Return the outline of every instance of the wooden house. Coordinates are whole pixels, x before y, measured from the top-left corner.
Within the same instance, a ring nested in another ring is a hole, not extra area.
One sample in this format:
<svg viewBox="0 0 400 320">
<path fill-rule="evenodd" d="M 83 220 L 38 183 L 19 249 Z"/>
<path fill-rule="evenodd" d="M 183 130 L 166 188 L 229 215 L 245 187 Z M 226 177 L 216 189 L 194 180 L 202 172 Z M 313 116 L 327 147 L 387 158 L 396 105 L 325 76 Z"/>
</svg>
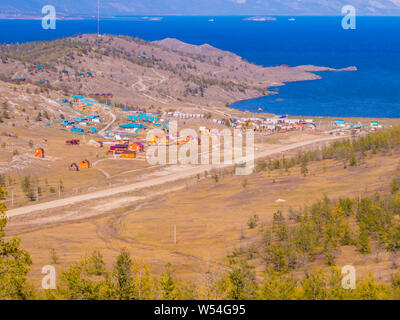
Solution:
<svg viewBox="0 0 400 320">
<path fill-rule="evenodd" d="M 80 168 L 82 169 L 86 169 L 90 168 L 90 162 L 87 160 L 83 160 L 80 164 Z"/>
<path fill-rule="evenodd" d="M 80 140 L 74 139 L 72 140 L 68 140 L 65 142 L 67 146 L 68 145 L 78 145 L 80 144 Z"/>
<path fill-rule="evenodd" d="M 127 151 L 122 152 L 121 155 L 122 158 L 136 158 L 136 152 L 127 150 Z"/>
<path fill-rule="evenodd" d="M 37 148 L 36 150 L 35 148 L 34 156 L 39 158 L 43 158 L 45 157 L 44 154 L 44 149 L 42 148 Z"/>
<path fill-rule="evenodd" d="M 132 143 L 134 144 L 130 144 L 128 148 L 131 151 L 138 152 L 136 153 L 140 152 L 144 152 L 144 145 L 141 143 Z"/>
</svg>

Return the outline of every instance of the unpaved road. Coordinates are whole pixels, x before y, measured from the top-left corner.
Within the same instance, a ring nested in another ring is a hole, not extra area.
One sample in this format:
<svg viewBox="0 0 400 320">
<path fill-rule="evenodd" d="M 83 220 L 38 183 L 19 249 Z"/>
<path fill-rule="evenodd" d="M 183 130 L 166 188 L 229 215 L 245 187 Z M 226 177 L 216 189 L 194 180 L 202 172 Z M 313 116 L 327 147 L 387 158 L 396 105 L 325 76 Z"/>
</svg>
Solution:
<svg viewBox="0 0 400 320">
<path fill-rule="evenodd" d="M 98 135 L 102 136 L 108 128 L 110 128 L 112 124 L 116 121 L 116 117 L 114 113 L 113 114 L 111 110 L 109 113 L 109 114 L 111 117 L 112 118 L 108 124 L 102 129 L 98 132 Z"/>
<path fill-rule="evenodd" d="M 183 168 L 179 171 L 165 176 L 153 178 L 145 181 L 133 183 L 128 185 L 95 192 L 47 202 L 15 209 L 11 210 L 6 213 L 7 217 L 14 217 L 28 214 L 33 212 L 57 208 L 95 199 L 103 198 L 156 186 L 186 178 L 204 173 L 205 170 L 209 171 L 213 168 L 222 168 L 232 166 L 227 164 L 222 164 L 220 165 L 199 165 L 196 167 Z M 305 141 L 295 143 L 279 147 L 261 152 L 255 155 L 255 160 L 261 158 L 268 157 L 280 153 L 322 142 L 328 142 L 334 140 L 341 139 L 344 137 L 333 136 L 335 137 L 326 137 Z M 246 156 L 236 160 L 235 163 L 242 163 L 249 160 Z"/>
</svg>

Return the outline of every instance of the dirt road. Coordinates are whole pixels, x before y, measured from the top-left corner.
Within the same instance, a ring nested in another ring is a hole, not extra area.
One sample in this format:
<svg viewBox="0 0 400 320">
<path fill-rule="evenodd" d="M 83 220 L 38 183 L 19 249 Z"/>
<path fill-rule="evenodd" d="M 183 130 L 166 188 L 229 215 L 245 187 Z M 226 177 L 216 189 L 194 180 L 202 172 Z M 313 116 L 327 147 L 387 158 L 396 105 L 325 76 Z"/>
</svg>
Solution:
<svg viewBox="0 0 400 320">
<path fill-rule="evenodd" d="M 113 196 L 142 189 L 156 186 L 187 178 L 201 174 L 214 168 L 222 168 L 232 166 L 225 164 L 219 165 L 201 165 L 194 167 L 192 166 L 180 169 L 181 170 L 165 176 L 154 178 L 144 181 L 131 184 L 125 186 L 108 189 L 95 192 L 47 202 L 15 209 L 8 211 L 6 216 L 13 217 L 28 214 L 33 212 L 52 209 L 70 205 L 81 202 Z M 255 160 L 299 148 L 312 145 L 316 143 L 327 142 L 342 138 L 344 137 L 326 137 L 314 139 L 312 140 L 299 142 L 279 147 L 261 152 L 255 155 Z M 235 163 L 241 163 L 250 159 L 243 157 L 236 160 Z"/>
</svg>

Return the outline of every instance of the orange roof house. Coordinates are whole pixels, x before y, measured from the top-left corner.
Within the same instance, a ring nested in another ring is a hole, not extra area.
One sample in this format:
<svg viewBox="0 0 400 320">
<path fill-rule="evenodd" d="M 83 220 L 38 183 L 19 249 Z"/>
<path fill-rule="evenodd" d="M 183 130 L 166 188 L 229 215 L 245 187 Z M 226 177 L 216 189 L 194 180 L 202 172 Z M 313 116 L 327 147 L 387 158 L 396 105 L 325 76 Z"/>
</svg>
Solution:
<svg viewBox="0 0 400 320">
<path fill-rule="evenodd" d="M 122 153 L 121 152 L 121 157 L 124 158 L 136 158 L 136 152 L 132 151 L 126 151 Z"/>
<path fill-rule="evenodd" d="M 37 148 L 36 150 L 35 148 L 34 156 L 40 158 L 44 158 L 44 149 L 42 148 Z"/>
<path fill-rule="evenodd" d="M 80 164 L 80 168 L 82 169 L 86 169 L 90 168 L 90 162 L 87 160 L 83 160 Z"/>
<path fill-rule="evenodd" d="M 134 144 L 130 144 L 128 148 L 131 151 L 138 152 L 142 152 L 144 151 L 144 147 L 143 144 L 139 143 L 132 143 Z"/>
</svg>

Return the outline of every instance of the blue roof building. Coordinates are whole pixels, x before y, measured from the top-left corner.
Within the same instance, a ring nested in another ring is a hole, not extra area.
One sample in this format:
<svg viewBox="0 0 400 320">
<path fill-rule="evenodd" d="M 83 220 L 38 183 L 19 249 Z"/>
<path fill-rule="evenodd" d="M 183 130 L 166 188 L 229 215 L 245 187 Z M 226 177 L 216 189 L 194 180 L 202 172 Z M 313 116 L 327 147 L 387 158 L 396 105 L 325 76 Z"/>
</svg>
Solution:
<svg viewBox="0 0 400 320">
<path fill-rule="evenodd" d="M 84 129 L 80 128 L 71 128 L 70 132 L 75 133 L 84 133 Z"/>
<path fill-rule="evenodd" d="M 120 128 L 128 129 L 133 128 L 146 128 L 146 125 L 141 124 L 129 123 L 131 124 L 120 125 Z"/>
</svg>

